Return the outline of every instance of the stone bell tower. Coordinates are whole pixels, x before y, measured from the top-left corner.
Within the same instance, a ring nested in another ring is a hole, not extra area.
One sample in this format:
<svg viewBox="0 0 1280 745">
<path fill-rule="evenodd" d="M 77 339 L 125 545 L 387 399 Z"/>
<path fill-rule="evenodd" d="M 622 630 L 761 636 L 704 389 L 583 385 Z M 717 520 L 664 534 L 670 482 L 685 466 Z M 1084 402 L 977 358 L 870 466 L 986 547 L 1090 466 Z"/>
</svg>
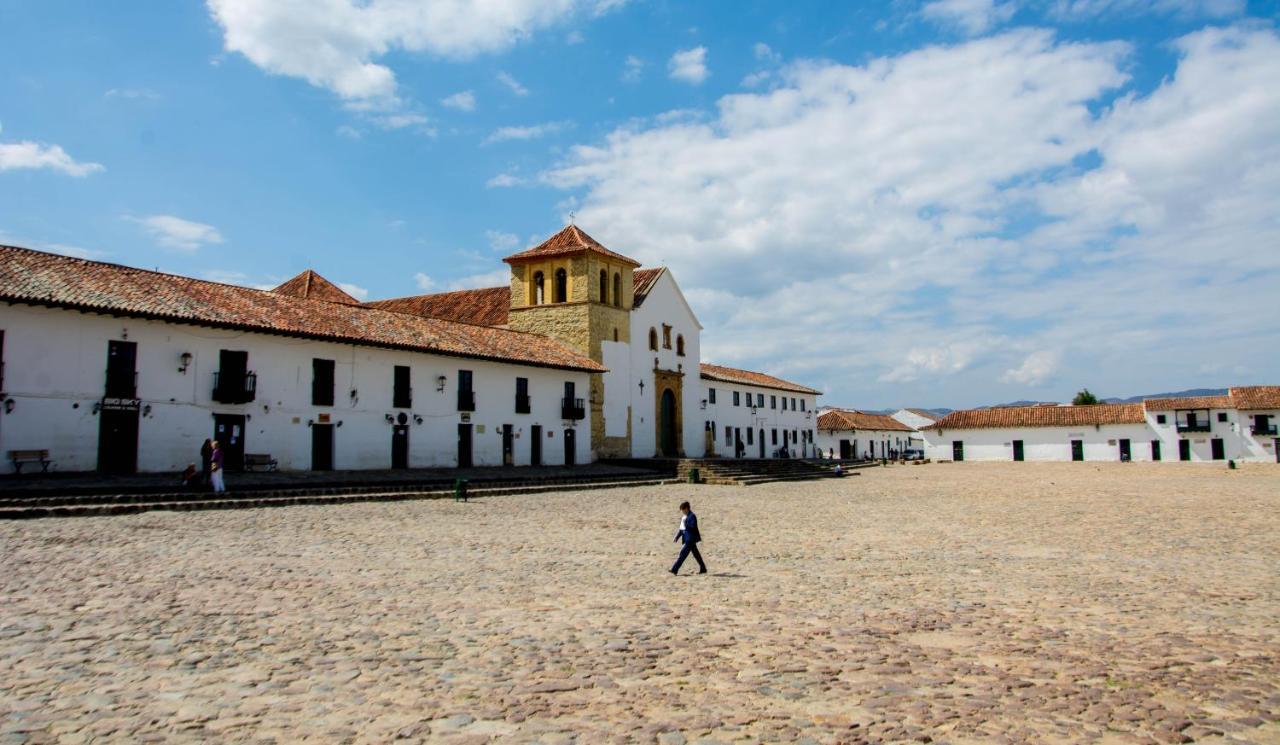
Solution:
<svg viewBox="0 0 1280 745">
<path fill-rule="evenodd" d="M 511 301 L 508 326 L 514 330 L 539 334 L 554 338 L 603 364 L 602 342 L 609 341 L 630 343 L 630 315 L 634 295 L 633 272 L 640 265 L 635 260 L 609 250 L 571 223 L 540 245 L 504 258 L 511 268 Z M 604 375 L 592 375 L 588 395 L 582 395 L 590 412 L 592 453 L 595 458 L 630 455 L 630 436 L 605 438 L 604 402 L 605 398 Z"/>
</svg>

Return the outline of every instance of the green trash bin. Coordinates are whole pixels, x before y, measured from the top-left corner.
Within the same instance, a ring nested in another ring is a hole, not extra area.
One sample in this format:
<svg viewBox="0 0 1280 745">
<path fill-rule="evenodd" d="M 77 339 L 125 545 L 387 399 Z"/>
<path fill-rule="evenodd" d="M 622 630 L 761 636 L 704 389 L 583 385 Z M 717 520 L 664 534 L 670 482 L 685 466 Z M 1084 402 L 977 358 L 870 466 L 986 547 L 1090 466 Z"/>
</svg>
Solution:
<svg viewBox="0 0 1280 745">
<path fill-rule="evenodd" d="M 689 483 L 695 484 L 700 483 L 700 470 L 697 468 L 691 468 L 689 472 Z"/>
<path fill-rule="evenodd" d="M 455 481 L 455 501 L 468 501 L 468 490 L 469 480 L 464 478 L 457 478 Z"/>
</svg>

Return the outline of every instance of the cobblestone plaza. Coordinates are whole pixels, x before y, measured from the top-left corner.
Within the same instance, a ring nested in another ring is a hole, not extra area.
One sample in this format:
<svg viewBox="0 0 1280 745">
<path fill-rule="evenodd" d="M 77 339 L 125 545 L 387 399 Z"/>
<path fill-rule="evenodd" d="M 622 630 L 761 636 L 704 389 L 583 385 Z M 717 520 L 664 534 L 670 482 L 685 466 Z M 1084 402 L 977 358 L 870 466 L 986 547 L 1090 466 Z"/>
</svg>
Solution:
<svg viewBox="0 0 1280 745">
<path fill-rule="evenodd" d="M 880 468 L 840 480 L 746 488 L 684 485 L 481 499 L 31 521 L 0 523 L 0 743 L 107 742 L 620 742 L 1280 742 L 1280 470 L 1273 466 L 1066 464 L 949 464 Z M 669 576 L 678 503 L 687 498 L 699 514 L 710 575 Z"/>
</svg>

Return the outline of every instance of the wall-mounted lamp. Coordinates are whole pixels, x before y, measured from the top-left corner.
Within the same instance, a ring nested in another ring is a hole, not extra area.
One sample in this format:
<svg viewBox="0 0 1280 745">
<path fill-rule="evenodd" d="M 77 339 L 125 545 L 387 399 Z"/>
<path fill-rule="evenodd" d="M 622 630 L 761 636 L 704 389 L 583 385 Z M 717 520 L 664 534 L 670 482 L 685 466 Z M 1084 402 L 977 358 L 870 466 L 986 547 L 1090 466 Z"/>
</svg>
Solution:
<svg viewBox="0 0 1280 745">
<path fill-rule="evenodd" d="M 385 421 L 388 423 L 392 423 L 394 420 L 392 414 L 388 413 L 387 412 L 384 416 Z"/>
<path fill-rule="evenodd" d="M 311 428 L 314 424 L 314 420 L 310 419 L 307 420 L 307 426 Z"/>
<path fill-rule="evenodd" d="M 447 381 L 447 377 L 443 375 L 437 377 L 437 392 L 443 392 Z"/>
<path fill-rule="evenodd" d="M 344 425 L 342 420 L 339 420 L 335 426 L 339 428 Z"/>
<path fill-rule="evenodd" d="M 92 415 L 96 415 L 100 412 L 101 408 L 101 403 L 96 401 L 93 404 L 91 411 Z"/>
<path fill-rule="evenodd" d="M 180 356 L 180 361 L 178 369 L 178 372 L 185 375 L 193 359 L 193 355 L 189 352 L 183 352 Z"/>
<path fill-rule="evenodd" d="M 700 408 L 704 410 L 707 408 L 708 403 L 706 399 L 702 399 L 700 402 Z"/>
<path fill-rule="evenodd" d="M 265 404 L 263 406 L 263 412 L 265 413 L 269 413 L 270 409 L 269 405 Z"/>
<path fill-rule="evenodd" d="M 12 413 L 16 406 L 16 402 L 14 398 L 9 398 L 4 401 L 5 413 Z"/>
<path fill-rule="evenodd" d="M 143 417 L 149 417 L 152 411 L 152 407 L 150 404 L 146 404 L 142 409 L 142 413 Z"/>
<path fill-rule="evenodd" d="M 419 425 L 423 424 L 423 418 L 419 415 L 414 414 L 413 418 L 415 423 Z"/>
<path fill-rule="evenodd" d="M 351 399 L 355 400 L 358 396 L 358 390 L 356 389 L 352 389 L 349 394 Z"/>
</svg>

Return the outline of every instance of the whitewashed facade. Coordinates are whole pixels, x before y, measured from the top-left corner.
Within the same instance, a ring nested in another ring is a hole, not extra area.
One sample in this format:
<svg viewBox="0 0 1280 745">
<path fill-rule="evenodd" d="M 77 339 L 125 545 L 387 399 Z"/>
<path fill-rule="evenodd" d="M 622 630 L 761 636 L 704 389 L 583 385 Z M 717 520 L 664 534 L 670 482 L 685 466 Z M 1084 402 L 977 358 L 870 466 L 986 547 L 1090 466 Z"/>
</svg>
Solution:
<svg viewBox="0 0 1280 745">
<path fill-rule="evenodd" d="M 819 417 L 817 428 L 817 444 L 822 457 L 839 459 L 868 460 L 888 458 L 901 455 L 912 446 L 913 431 L 907 426 L 888 416 L 867 413 L 862 411 L 833 408 L 826 411 Z"/>
<path fill-rule="evenodd" d="M 461 458 L 459 425 L 471 425 L 471 462 L 479 467 L 504 464 L 504 426 L 510 426 L 513 465 L 528 465 L 534 453 L 533 436 L 538 433 L 543 465 L 565 464 L 565 430 L 574 430 L 572 459 L 578 463 L 590 462 L 589 419 L 569 423 L 561 418 L 561 394 L 567 381 L 586 391 L 589 373 L 313 340 L 23 305 L 0 305 L 0 328 L 3 332 L 5 413 L 0 414 L 0 445 L 5 473 L 14 469 L 7 455 L 11 450 L 48 450 L 55 471 L 130 470 L 119 464 L 99 464 L 99 443 L 104 414 L 110 418 L 116 398 L 104 396 L 109 341 L 136 345 L 136 387 L 129 406 L 136 405 L 137 438 L 136 471 L 173 473 L 200 459 L 199 450 L 205 438 L 239 439 L 235 445 L 245 453 L 271 455 L 284 471 L 316 468 L 314 438 L 331 438 L 328 467 L 339 469 L 390 469 L 396 428 L 407 429 L 407 467 L 452 467 Z M 252 401 L 231 405 L 212 400 L 221 350 L 245 352 L 256 382 Z M 334 361 L 333 406 L 312 405 L 313 359 Z M 410 406 L 393 406 L 394 367 L 410 368 Z M 459 372 L 471 370 L 475 411 L 458 411 Z M 530 412 L 515 414 L 516 379 L 528 379 Z"/>
<path fill-rule="evenodd" d="M 815 457 L 816 393 L 710 379 L 704 377 L 701 404 L 705 401 L 705 407 L 700 410 L 708 456 L 731 458 Z"/>
<path fill-rule="evenodd" d="M 1023 407 L 955 412 L 922 431 L 926 445 L 926 456 L 938 460 L 993 461 L 1136 461 L 1213 462 L 1217 461 L 1280 462 L 1280 442 L 1276 425 L 1280 418 L 1280 386 L 1233 387 L 1227 396 L 1148 400 L 1141 404 L 1100 405 L 1083 407 Z M 1054 421 L 1072 418 L 1078 421 L 1067 423 Z"/>
</svg>

